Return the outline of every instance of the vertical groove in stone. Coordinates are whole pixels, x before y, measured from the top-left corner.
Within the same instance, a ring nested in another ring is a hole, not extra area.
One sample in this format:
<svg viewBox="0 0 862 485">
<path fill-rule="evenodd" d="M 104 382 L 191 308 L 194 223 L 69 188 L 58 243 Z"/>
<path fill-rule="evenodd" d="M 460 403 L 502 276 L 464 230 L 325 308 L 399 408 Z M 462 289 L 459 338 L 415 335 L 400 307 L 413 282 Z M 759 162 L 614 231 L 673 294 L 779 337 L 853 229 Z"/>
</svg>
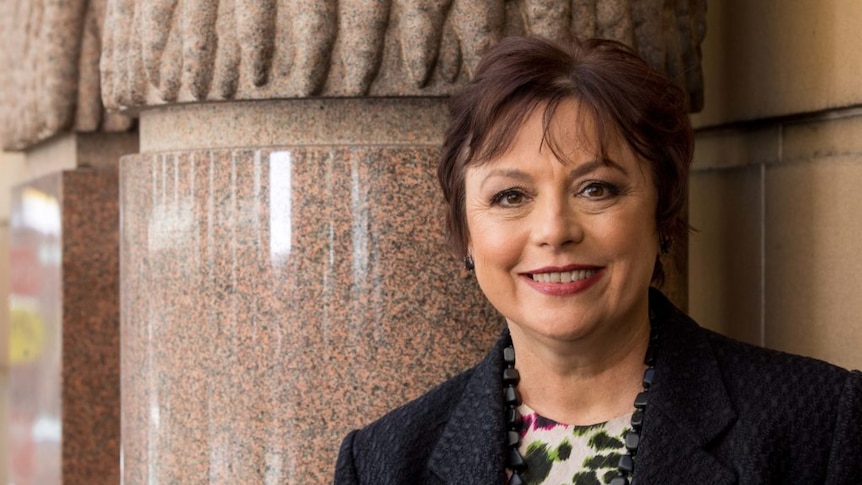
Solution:
<svg viewBox="0 0 862 485">
<path fill-rule="evenodd" d="M 684 69 L 683 75 L 675 77 L 683 83 L 689 95 L 691 104 L 690 111 L 695 112 L 702 111 L 704 104 L 704 84 L 703 71 L 700 67 L 701 52 L 700 47 L 705 38 L 706 32 L 706 16 L 707 0 L 677 0 L 675 10 L 679 29 L 677 33 L 682 50 L 681 55 L 681 64 Z"/>
<path fill-rule="evenodd" d="M 598 37 L 616 40 L 628 45 L 633 45 L 634 39 L 633 30 L 632 7 L 630 2 L 626 1 L 598 1 L 596 5 L 596 36 Z"/>
<path fill-rule="evenodd" d="M 596 34 L 596 4 L 597 0 L 572 0 L 572 27 L 574 35 L 584 38 L 594 37 Z"/>
<path fill-rule="evenodd" d="M 561 2 L 554 0 L 544 0 L 540 1 L 525 2 L 523 5 L 524 16 L 527 20 L 528 27 L 528 31 L 534 34 L 547 38 L 563 41 L 569 40 L 572 36 L 573 31 L 571 23 L 572 13 L 572 6 L 570 2 Z"/>
<path fill-rule="evenodd" d="M 485 51 L 502 37 L 502 30 L 505 10 L 503 0 L 489 0 L 485 2 L 474 2 L 467 0 L 454 0 L 452 11 L 453 31 L 458 36 L 460 43 L 464 70 L 468 77 L 472 78 L 473 73 Z"/>
<path fill-rule="evenodd" d="M 336 57 L 340 59 L 340 65 L 335 65 L 332 69 L 343 71 L 344 86 L 348 87 L 355 86 L 355 91 L 348 94 L 365 95 L 379 70 L 382 58 L 384 37 L 392 5 L 392 0 L 369 2 L 365 0 L 341 0 L 338 5 L 339 32 L 343 39 L 341 43 L 343 47 Z"/>
<path fill-rule="evenodd" d="M 274 46 L 274 24 L 276 4 L 276 0 L 263 0 L 252 2 L 240 2 L 242 8 L 234 11 L 236 18 L 237 38 L 239 42 L 244 75 L 249 79 L 254 86 L 259 87 L 267 82 Z"/>
<path fill-rule="evenodd" d="M 425 86 L 436 61 L 445 19 L 453 0 L 403 0 L 402 4 L 401 19 L 401 29 L 409 34 L 402 36 L 402 54 L 411 81 L 415 87 L 420 88 Z"/>
<path fill-rule="evenodd" d="M 332 51 L 337 31 L 336 21 L 337 17 L 336 5 L 331 2 L 308 2 L 302 1 L 297 4 L 292 4 L 292 14 L 293 50 L 294 68 L 292 73 L 298 96 L 303 97 L 318 94 L 325 83 L 329 68 Z"/>
<path fill-rule="evenodd" d="M 233 73 L 238 72 L 240 62 L 240 48 L 237 37 L 237 27 L 235 19 L 235 0 L 220 0 L 218 15 L 216 21 L 216 35 L 218 39 L 218 47 L 215 52 L 213 80 L 216 99 L 229 99 L 234 97 L 239 83 Z"/>
<path fill-rule="evenodd" d="M 182 13 L 177 11 L 177 4 L 171 9 L 162 10 L 162 16 L 157 18 L 155 25 L 167 31 L 158 66 L 158 94 L 161 99 L 169 102 L 178 100 L 182 82 L 183 60 L 183 41 L 179 27 L 182 23 L 182 19 L 177 17 Z"/>
<path fill-rule="evenodd" d="M 632 11 L 634 44 L 643 58 L 654 68 L 665 71 L 667 61 L 665 29 L 669 26 L 674 26 L 675 18 L 668 18 L 668 11 L 673 12 L 673 3 L 677 0 L 641 0 L 632 3 Z"/>
<path fill-rule="evenodd" d="M 182 5 L 181 20 L 181 27 L 183 46 L 183 84 L 188 86 L 192 97 L 196 100 L 205 100 L 209 92 L 214 69 L 215 54 L 218 48 L 218 39 L 216 34 L 217 6 L 206 0 L 185 0 Z"/>
<path fill-rule="evenodd" d="M 172 23 L 178 0 L 153 0 L 142 4 L 142 10 L 141 21 L 139 26 L 141 39 L 142 57 L 146 71 L 148 83 L 157 89 L 161 84 L 161 77 L 160 68 L 164 51 L 167 45 L 170 29 L 164 29 L 164 22 Z"/>
</svg>

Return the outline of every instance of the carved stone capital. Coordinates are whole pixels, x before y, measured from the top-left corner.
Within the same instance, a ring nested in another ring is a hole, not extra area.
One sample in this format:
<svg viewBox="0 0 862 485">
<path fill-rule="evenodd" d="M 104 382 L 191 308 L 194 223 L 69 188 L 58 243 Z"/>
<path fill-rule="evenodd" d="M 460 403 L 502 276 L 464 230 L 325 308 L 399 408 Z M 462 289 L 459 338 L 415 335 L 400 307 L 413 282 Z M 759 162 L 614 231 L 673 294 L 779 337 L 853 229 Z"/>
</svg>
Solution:
<svg viewBox="0 0 862 485">
<path fill-rule="evenodd" d="M 62 2 L 46 0 L 11 0 L 0 3 L 0 64 L 3 68 L 0 72 L 0 145 L 7 150 L 24 149 L 64 131 L 125 131 L 131 126 L 131 119 L 123 115 L 105 112 L 101 100 L 99 62 L 101 51 L 101 34 L 104 21 L 105 0 L 70 0 Z"/>
<path fill-rule="evenodd" d="M 113 108 L 136 108 L 167 103 L 309 97 L 412 96 L 447 96 L 468 79 L 485 49 L 508 34 L 534 34 L 556 39 L 597 36 L 616 39 L 635 47 L 653 66 L 668 73 L 690 92 L 695 111 L 702 106 L 702 81 L 699 46 L 704 37 L 706 0 L 342 0 L 257 0 L 249 3 L 233 0 L 108 0 L 104 54 L 102 60 L 102 85 L 106 104 Z"/>
</svg>

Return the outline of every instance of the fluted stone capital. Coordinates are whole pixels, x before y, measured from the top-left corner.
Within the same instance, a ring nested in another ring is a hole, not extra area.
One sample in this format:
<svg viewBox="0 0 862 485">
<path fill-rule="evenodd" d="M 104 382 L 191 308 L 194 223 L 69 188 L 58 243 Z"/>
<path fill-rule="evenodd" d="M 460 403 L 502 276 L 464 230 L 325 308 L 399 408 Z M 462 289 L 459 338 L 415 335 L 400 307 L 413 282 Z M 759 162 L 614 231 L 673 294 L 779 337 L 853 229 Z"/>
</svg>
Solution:
<svg viewBox="0 0 862 485">
<path fill-rule="evenodd" d="M 99 62 L 101 51 L 101 37 L 106 0 L 69 0 L 61 2 L 48 0 L 9 0 L 0 3 L 0 65 L 4 66 L 0 72 L 0 146 L 7 150 L 22 150 L 62 132 L 125 131 L 131 126 L 131 119 L 123 115 L 105 112 L 101 100 Z"/>
<path fill-rule="evenodd" d="M 706 0 L 327 0 L 259 0 L 252 2 L 229 0 L 108 0 L 104 54 L 102 58 L 102 85 L 106 104 L 113 108 L 138 108 L 167 103 L 312 97 L 409 96 L 447 96 L 469 78 L 484 51 L 507 34 L 533 34 L 560 40 L 573 36 L 614 38 L 635 47 L 653 66 L 668 73 L 689 91 L 695 111 L 702 106 L 702 81 L 699 46 L 704 37 Z"/>
</svg>

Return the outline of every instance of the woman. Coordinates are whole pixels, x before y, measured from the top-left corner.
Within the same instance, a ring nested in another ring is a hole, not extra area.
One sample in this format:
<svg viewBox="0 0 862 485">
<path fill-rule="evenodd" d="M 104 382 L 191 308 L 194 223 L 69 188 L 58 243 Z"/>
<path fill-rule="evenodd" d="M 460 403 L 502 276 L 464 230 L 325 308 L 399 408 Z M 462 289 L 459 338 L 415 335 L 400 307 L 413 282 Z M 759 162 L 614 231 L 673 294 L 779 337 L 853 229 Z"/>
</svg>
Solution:
<svg viewBox="0 0 862 485">
<path fill-rule="evenodd" d="M 544 483 L 607 484 L 862 484 L 862 376 L 822 362 L 745 345 L 700 328 L 649 285 L 662 282 L 661 254 L 688 229 L 682 217 L 693 144 L 684 93 L 619 43 L 595 40 L 564 48 L 539 39 L 509 38 L 492 49 L 481 62 L 474 80 L 452 102 L 453 122 L 445 141 L 438 173 L 448 207 L 448 227 L 455 249 L 474 273 L 482 292 L 508 322 L 501 338 L 482 363 L 361 430 L 350 433 L 341 446 L 335 483 L 400 484 L 435 483 L 492 484 Z"/>
</svg>

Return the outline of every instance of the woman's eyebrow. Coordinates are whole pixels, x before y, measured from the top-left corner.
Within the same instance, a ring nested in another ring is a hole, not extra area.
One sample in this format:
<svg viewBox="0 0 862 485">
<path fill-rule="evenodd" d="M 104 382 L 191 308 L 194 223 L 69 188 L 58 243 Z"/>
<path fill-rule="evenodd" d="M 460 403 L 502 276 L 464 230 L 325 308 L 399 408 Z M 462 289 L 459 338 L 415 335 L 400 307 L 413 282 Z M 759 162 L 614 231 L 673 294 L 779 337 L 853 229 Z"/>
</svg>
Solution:
<svg viewBox="0 0 862 485">
<path fill-rule="evenodd" d="M 583 176 L 603 167 L 609 167 L 620 172 L 625 175 L 629 175 L 624 166 L 609 158 L 591 160 L 581 164 L 574 168 L 569 172 L 569 179 L 572 180 Z M 527 173 L 518 169 L 496 168 L 489 171 L 480 184 L 480 191 L 488 181 L 494 178 L 499 177 L 513 179 L 528 182 L 533 178 Z"/>
<path fill-rule="evenodd" d="M 499 168 L 490 170 L 488 174 L 483 179 L 480 185 L 480 189 L 483 188 L 486 182 L 494 178 L 499 177 L 514 179 L 526 182 L 532 179 L 530 175 L 523 171 L 516 169 L 509 169 Z"/>
<path fill-rule="evenodd" d="M 579 165 L 571 170 L 569 174 L 570 181 L 576 179 L 594 171 L 602 167 L 609 167 L 618 171 L 625 175 L 629 175 L 624 166 L 609 158 L 603 158 L 601 159 L 594 159 Z"/>
</svg>

